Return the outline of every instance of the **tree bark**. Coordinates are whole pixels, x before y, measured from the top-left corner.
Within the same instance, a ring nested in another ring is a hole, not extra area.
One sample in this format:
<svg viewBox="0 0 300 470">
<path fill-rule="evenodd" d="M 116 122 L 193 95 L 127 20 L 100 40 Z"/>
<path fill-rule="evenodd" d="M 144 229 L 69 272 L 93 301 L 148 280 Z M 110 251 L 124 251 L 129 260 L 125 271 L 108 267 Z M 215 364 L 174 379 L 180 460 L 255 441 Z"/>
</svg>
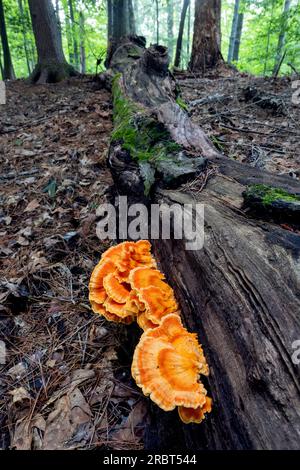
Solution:
<svg viewBox="0 0 300 470">
<path fill-rule="evenodd" d="M 233 16 L 232 23 L 230 39 L 228 51 L 228 57 L 227 59 L 228 63 L 231 63 L 233 58 L 233 53 L 235 41 L 236 40 L 237 28 L 239 12 L 240 0 L 235 0 Z"/>
<path fill-rule="evenodd" d="M 184 0 L 183 3 L 181 14 L 179 29 L 175 57 L 174 64 L 175 68 L 180 66 L 181 52 L 182 48 L 182 43 L 184 28 L 185 21 L 187 10 L 189 6 L 190 2 L 190 0 Z"/>
<path fill-rule="evenodd" d="M 26 28 L 25 24 L 25 20 L 23 4 L 22 0 L 18 0 L 18 4 L 20 15 L 22 27 L 23 42 L 25 55 L 28 73 L 30 76 L 31 70 L 29 57 L 29 53 L 27 45 Z"/>
<path fill-rule="evenodd" d="M 84 14 L 81 10 L 79 14 L 80 28 L 80 59 L 81 73 L 84 74 L 86 73 L 86 62 L 85 43 L 85 23 Z"/>
<path fill-rule="evenodd" d="M 174 11 L 173 0 L 167 0 L 167 27 L 168 41 L 168 45 L 169 55 L 172 62 L 173 56 L 173 49 L 174 49 L 173 45 L 174 37 L 173 33 L 174 21 Z"/>
<path fill-rule="evenodd" d="M 168 205 L 204 203 L 205 229 L 205 242 L 202 249 L 191 251 L 185 249 L 185 240 L 153 240 L 156 255 L 179 301 L 184 321 L 189 330 L 197 333 L 203 346 L 211 371 L 207 386 L 214 402 L 213 411 L 201 425 L 182 425 L 176 411 L 166 413 L 151 404 L 151 421 L 145 434 L 145 447 L 149 449 L 190 449 L 299 449 L 300 391 L 300 369 L 292 361 L 292 342 L 300 338 L 299 298 L 298 294 L 300 241 L 299 235 L 283 228 L 276 220 L 268 219 L 265 203 L 261 204 L 262 213 L 252 212 L 246 203 L 245 192 L 259 184 L 279 188 L 293 194 L 300 194 L 299 182 L 289 178 L 268 173 L 228 159 L 216 150 L 200 128 L 194 123 L 176 101 L 176 83 L 168 71 L 168 56 L 166 48 L 155 45 L 146 50 L 138 39 L 128 39 L 121 42 L 112 60 L 109 75 L 113 77 L 114 124 L 108 160 L 117 192 L 128 195 L 133 202 L 162 202 Z M 294 202 L 281 202 L 297 213 L 299 226 L 299 199 Z M 193 177 L 194 190 L 189 185 L 182 186 L 182 179 Z M 145 181 L 151 182 L 151 189 L 145 199 Z M 194 161 L 194 173 L 190 164 Z"/>
<path fill-rule="evenodd" d="M 31 76 L 31 81 L 38 83 L 55 83 L 65 78 L 76 74 L 75 70 L 67 63 L 64 55 L 55 13 L 51 0 L 40 0 L 37 2 L 34 0 L 29 0 L 29 5 L 33 29 L 38 55 L 38 62 Z"/>
<path fill-rule="evenodd" d="M 280 31 L 279 35 L 277 48 L 273 71 L 274 75 L 277 70 L 279 65 L 282 58 L 284 43 L 285 43 L 285 39 L 286 29 L 289 11 L 290 10 L 291 0 L 285 0 L 283 10 L 281 21 Z"/>
<path fill-rule="evenodd" d="M 159 4 L 158 0 L 155 0 L 156 14 L 156 42 L 158 45 L 160 40 L 159 23 Z"/>
<path fill-rule="evenodd" d="M 71 23 L 72 38 L 73 50 L 74 64 L 77 70 L 79 69 L 79 59 L 78 46 L 77 35 L 77 31 L 74 14 L 73 2 L 72 0 L 68 0 L 69 11 Z"/>
<path fill-rule="evenodd" d="M 238 14 L 237 27 L 236 34 L 234 44 L 233 54 L 232 59 L 237 62 L 239 58 L 239 53 L 241 40 L 243 24 L 244 17 L 244 13 L 240 13 Z"/>
<path fill-rule="evenodd" d="M 12 61 L 10 51 L 7 34 L 5 19 L 3 4 L 3 0 L 0 0 L 0 28 L 1 40 L 3 52 L 3 70 L 2 74 L 4 80 L 11 80 L 15 79 L 15 75 Z"/>
<path fill-rule="evenodd" d="M 134 13 L 133 9 L 132 0 L 112 0 L 107 4 L 108 18 L 108 29 L 110 32 L 108 39 L 107 53 L 105 61 L 105 66 L 108 67 L 120 40 L 132 34 L 133 36 L 135 33 L 135 24 Z"/>
<path fill-rule="evenodd" d="M 196 0 L 195 7 L 194 33 L 191 59 L 189 67 L 191 71 L 204 73 L 208 69 L 215 67 L 222 58 L 221 51 L 221 33 L 220 24 L 221 4 L 220 0 Z"/>
</svg>

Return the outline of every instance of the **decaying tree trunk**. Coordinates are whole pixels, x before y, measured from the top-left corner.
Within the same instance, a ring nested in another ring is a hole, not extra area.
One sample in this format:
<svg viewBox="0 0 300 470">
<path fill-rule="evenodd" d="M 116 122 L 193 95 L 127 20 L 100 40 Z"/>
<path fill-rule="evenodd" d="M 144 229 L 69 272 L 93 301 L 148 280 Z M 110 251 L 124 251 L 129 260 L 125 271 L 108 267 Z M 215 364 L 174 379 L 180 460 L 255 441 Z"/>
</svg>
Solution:
<svg viewBox="0 0 300 470">
<path fill-rule="evenodd" d="M 203 249 L 192 251 L 185 250 L 185 240 L 153 240 L 155 251 L 169 282 L 173 287 L 180 303 L 184 321 L 189 330 L 197 333 L 202 344 L 211 370 L 207 386 L 214 403 L 213 410 L 201 425 L 182 425 L 176 411 L 166 413 L 151 404 L 151 422 L 145 435 L 145 447 L 153 449 L 298 449 L 300 436 L 300 368 L 292 362 L 293 342 L 300 338 L 299 266 L 300 238 L 298 234 L 284 228 L 279 223 L 299 224 L 299 198 L 288 194 L 300 194 L 299 182 L 286 177 L 274 175 L 230 160 L 216 150 L 200 128 L 192 122 L 178 97 L 176 83 L 168 71 L 167 50 L 159 45 L 145 49 L 141 38 L 123 40 L 110 61 L 110 74 L 113 75 L 114 127 L 109 154 L 109 163 L 118 193 L 131 195 L 137 203 L 145 199 L 145 190 L 149 200 L 168 204 L 203 203 L 205 219 L 205 241 Z M 270 208 L 279 205 L 283 220 L 277 220 Z M 181 182 L 191 178 L 197 187 L 195 191 Z M 207 182 L 200 191 L 201 181 Z M 258 196 L 250 199 L 253 192 Z"/>
</svg>

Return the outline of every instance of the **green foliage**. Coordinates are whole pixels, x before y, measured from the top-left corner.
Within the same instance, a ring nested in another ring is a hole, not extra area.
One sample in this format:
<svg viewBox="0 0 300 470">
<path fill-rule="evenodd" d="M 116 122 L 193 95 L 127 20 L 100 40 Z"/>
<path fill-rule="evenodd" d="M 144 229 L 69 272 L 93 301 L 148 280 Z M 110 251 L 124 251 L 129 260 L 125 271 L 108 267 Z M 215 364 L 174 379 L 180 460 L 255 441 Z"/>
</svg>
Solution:
<svg viewBox="0 0 300 470">
<path fill-rule="evenodd" d="M 291 74 L 290 62 L 296 69 L 300 70 L 300 1 L 292 0 L 288 14 L 283 15 L 284 0 L 240 0 L 240 12 L 244 12 L 244 21 L 241 39 L 239 61 L 235 64 L 239 70 L 258 75 L 269 75 L 273 72 L 277 50 L 280 31 L 284 30 L 284 47 L 285 55 L 279 74 Z M 81 71 L 82 67 L 80 52 L 84 48 L 86 66 L 84 70 L 88 73 L 95 73 L 97 60 L 101 61 L 98 71 L 103 70 L 107 44 L 107 23 L 106 0 L 72 0 L 74 15 L 73 24 L 70 15 L 70 0 L 52 0 L 55 8 L 58 6 L 56 13 L 61 26 L 62 40 L 64 50 L 67 60 Z M 33 69 L 36 62 L 36 50 L 32 31 L 28 4 L 28 0 L 4 0 L 4 5 L 8 37 L 14 66 L 17 77 L 26 77 Z M 159 0 L 159 17 L 157 22 L 155 2 L 151 0 L 133 0 L 137 33 L 146 36 L 148 44 L 156 42 L 157 25 L 159 29 L 159 42 L 164 45 L 173 44 L 173 58 L 174 58 L 182 4 L 182 0 L 172 0 L 173 8 L 173 37 L 168 39 L 168 4 L 167 0 Z M 221 28 L 222 32 L 222 53 L 226 60 L 227 56 L 235 0 L 222 0 Z M 194 1 L 191 1 L 191 7 L 187 14 L 183 38 L 181 61 L 181 68 L 187 68 L 192 47 L 194 12 Z M 78 55 L 77 60 L 74 55 L 74 44 L 77 44 Z M 0 45 L 0 58 L 3 62 L 2 54 Z M 20 12 L 20 1 L 24 9 Z"/>
</svg>

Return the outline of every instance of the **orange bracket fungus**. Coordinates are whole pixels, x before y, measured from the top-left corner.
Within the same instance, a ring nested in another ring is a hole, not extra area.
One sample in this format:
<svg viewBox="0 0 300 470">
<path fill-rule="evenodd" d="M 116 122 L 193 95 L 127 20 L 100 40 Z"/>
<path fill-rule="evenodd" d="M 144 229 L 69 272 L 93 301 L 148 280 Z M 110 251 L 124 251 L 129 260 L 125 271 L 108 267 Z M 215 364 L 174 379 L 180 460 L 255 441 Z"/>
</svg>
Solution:
<svg viewBox="0 0 300 470">
<path fill-rule="evenodd" d="M 179 416 L 184 423 L 200 423 L 211 410 L 212 402 L 200 380 L 200 375 L 208 375 L 209 371 L 207 363 L 196 335 L 187 331 L 182 324 L 179 307 L 172 288 L 165 281 L 165 277 L 157 268 L 157 264 L 151 253 L 151 245 L 146 239 L 135 242 L 127 241 L 110 248 L 103 253 L 100 261 L 94 269 L 89 282 L 89 298 L 93 312 L 103 316 L 109 321 L 128 324 L 136 320 L 140 328 L 144 331 L 134 353 L 132 365 L 132 376 L 145 395 L 149 396 L 162 410 L 169 411 L 178 407 Z"/>
</svg>

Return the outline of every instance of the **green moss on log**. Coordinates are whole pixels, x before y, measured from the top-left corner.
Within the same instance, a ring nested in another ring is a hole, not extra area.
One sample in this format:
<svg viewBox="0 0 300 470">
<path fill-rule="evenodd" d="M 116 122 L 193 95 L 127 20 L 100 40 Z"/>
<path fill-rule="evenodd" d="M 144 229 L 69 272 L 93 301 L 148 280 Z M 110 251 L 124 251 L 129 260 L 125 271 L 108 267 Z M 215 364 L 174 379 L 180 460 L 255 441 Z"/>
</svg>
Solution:
<svg viewBox="0 0 300 470">
<path fill-rule="evenodd" d="M 269 186 L 261 184 L 253 185 L 248 187 L 245 193 L 245 199 L 254 198 L 260 200 L 264 206 L 270 206 L 274 202 L 280 200 L 286 202 L 300 202 L 300 198 L 298 195 L 292 194 L 282 189 Z"/>
<path fill-rule="evenodd" d="M 185 101 L 179 96 L 177 96 L 176 101 L 176 102 L 180 107 L 181 108 L 185 111 L 188 111 L 188 106 L 186 102 L 185 104 Z"/>
<path fill-rule="evenodd" d="M 181 151 L 181 146 L 172 141 L 169 133 L 162 124 L 158 123 L 157 120 L 146 114 L 144 108 L 129 100 L 123 93 L 119 83 L 121 74 L 116 74 L 113 80 L 112 90 L 113 92 L 114 118 L 114 129 L 112 133 L 112 142 L 121 141 L 124 149 L 128 151 L 133 159 L 139 162 L 148 161 L 167 158 L 170 153 Z"/>
</svg>

